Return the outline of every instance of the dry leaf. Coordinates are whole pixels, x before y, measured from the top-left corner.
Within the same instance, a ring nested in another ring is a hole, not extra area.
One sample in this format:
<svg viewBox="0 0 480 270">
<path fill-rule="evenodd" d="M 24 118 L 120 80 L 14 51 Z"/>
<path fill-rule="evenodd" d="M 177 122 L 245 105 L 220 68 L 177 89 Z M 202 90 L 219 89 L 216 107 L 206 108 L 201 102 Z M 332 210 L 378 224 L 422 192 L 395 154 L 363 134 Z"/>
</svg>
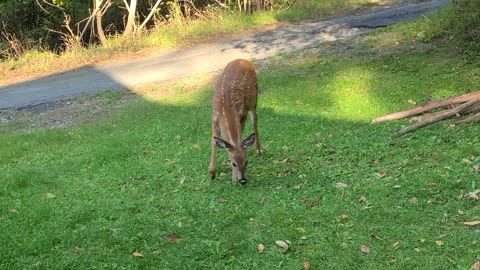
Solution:
<svg viewBox="0 0 480 270">
<path fill-rule="evenodd" d="M 430 182 L 428 186 L 431 187 L 436 187 L 437 185 L 437 183 L 435 182 L 431 182 L 431 184 Z"/>
<path fill-rule="evenodd" d="M 458 210 L 458 214 L 460 215 L 464 215 L 464 211 L 460 210 Z"/>
<path fill-rule="evenodd" d="M 462 223 L 465 225 L 472 226 L 476 226 L 480 225 L 480 221 L 467 221 Z"/>
<path fill-rule="evenodd" d="M 265 248 L 264 244 L 260 243 L 259 243 L 257 247 L 257 249 L 261 252 L 263 252 Z"/>
<path fill-rule="evenodd" d="M 480 270 L 480 261 L 475 261 L 475 262 L 470 269 L 471 270 Z"/>
<path fill-rule="evenodd" d="M 337 182 L 335 186 L 337 189 L 342 189 L 347 187 L 348 185 L 345 183 L 341 182 Z"/>
<path fill-rule="evenodd" d="M 315 135 L 317 137 L 319 137 L 321 134 L 320 130 L 319 132 L 316 132 Z"/>
<path fill-rule="evenodd" d="M 278 240 L 274 243 L 283 250 L 282 251 L 282 252 L 286 252 L 289 248 L 288 244 L 285 242 L 281 240 Z"/>
<path fill-rule="evenodd" d="M 417 197 L 412 197 L 411 199 L 410 197 L 410 202 L 413 203 L 417 203 L 418 200 Z"/>
<path fill-rule="evenodd" d="M 392 187 L 395 189 L 398 189 L 402 187 L 400 185 L 396 185 Z"/>
<path fill-rule="evenodd" d="M 321 199 L 317 198 L 316 199 L 309 201 L 307 207 L 305 208 L 309 209 L 313 208 L 320 200 Z"/>
<path fill-rule="evenodd" d="M 372 238 L 378 240 L 380 239 L 376 233 L 371 233 L 370 236 Z"/>
<path fill-rule="evenodd" d="M 181 181 L 179 181 L 181 185 L 183 185 L 185 181 L 186 177 L 184 176 L 179 180 Z"/>
<path fill-rule="evenodd" d="M 413 249 L 417 252 L 420 252 L 422 250 L 418 247 L 416 247 Z"/>
<path fill-rule="evenodd" d="M 301 105 L 304 103 L 300 100 L 296 100 L 295 103 L 297 105 Z"/>
<path fill-rule="evenodd" d="M 368 199 L 363 195 L 361 197 L 360 195 L 359 202 L 364 202 Z"/>
<path fill-rule="evenodd" d="M 369 249 L 366 245 L 362 245 L 360 248 L 360 251 L 364 254 L 368 254 L 369 253 Z"/>
<path fill-rule="evenodd" d="M 444 245 L 444 241 L 440 240 L 438 240 L 434 242 L 439 246 L 443 246 Z"/>
<path fill-rule="evenodd" d="M 17 209 L 10 209 L 10 212 L 13 213 L 18 213 Z"/>
<path fill-rule="evenodd" d="M 76 245 L 75 247 L 72 248 L 72 253 L 77 254 L 79 249 Z"/>
<path fill-rule="evenodd" d="M 136 251 L 132 253 L 133 256 L 138 257 L 144 257 L 143 254 L 137 251 Z"/>
<path fill-rule="evenodd" d="M 408 100 L 407 101 L 407 102 L 413 105 L 416 105 L 417 104 L 414 100 L 410 99 Z M 417 35 L 418 37 L 418 34 Z"/>
<path fill-rule="evenodd" d="M 396 241 L 392 243 L 392 246 L 395 247 L 399 244 L 399 241 Z"/>
<path fill-rule="evenodd" d="M 281 161 L 283 163 L 287 163 L 289 161 L 289 157 L 286 158 Z"/>
<path fill-rule="evenodd" d="M 476 190 L 472 192 L 467 193 L 467 196 L 473 199 L 478 200 L 480 199 L 480 197 L 477 195 L 480 193 L 480 189 L 478 190 Z"/>
<path fill-rule="evenodd" d="M 181 140 L 181 136 L 180 135 L 176 135 L 175 138 L 176 141 L 180 141 Z"/>
<path fill-rule="evenodd" d="M 47 193 L 45 194 L 46 198 L 48 198 L 49 199 L 57 197 L 56 196 L 56 195 L 52 193 Z"/>
<path fill-rule="evenodd" d="M 472 243 L 472 245 L 476 245 L 477 244 L 477 240 L 473 240 Z"/>
<path fill-rule="evenodd" d="M 422 243 L 423 243 L 427 240 L 425 239 L 420 239 L 419 241 Z"/>
<path fill-rule="evenodd" d="M 299 227 L 300 228 L 296 228 L 297 232 L 302 233 L 300 234 L 304 234 L 306 232 L 305 228 Z"/>
<path fill-rule="evenodd" d="M 265 197 L 263 196 L 259 196 L 259 200 L 260 204 L 263 204 L 265 200 Z"/>
<path fill-rule="evenodd" d="M 390 263 L 393 263 L 397 261 L 397 260 L 396 256 L 392 255 L 390 255 Z"/>
<path fill-rule="evenodd" d="M 304 270 L 309 270 L 310 268 L 310 262 L 308 261 L 304 261 L 303 264 Z"/>
<path fill-rule="evenodd" d="M 339 217 L 342 219 L 347 219 L 348 217 L 348 215 L 347 214 L 343 214 Z"/>
<path fill-rule="evenodd" d="M 386 171 L 385 170 L 381 170 L 377 172 L 377 175 L 380 179 L 381 178 L 385 177 Z"/>
<path fill-rule="evenodd" d="M 176 234 L 173 234 L 166 236 L 166 241 L 169 242 L 173 242 L 178 240 L 179 238 Z"/>
<path fill-rule="evenodd" d="M 466 158 L 465 158 L 463 159 L 462 160 L 462 161 L 468 164 L 472 164 L 472 161 Z"/>
<path fill-rule="evenodd" d="M 299 202 L 304 203 L 308 200 L 307 199 L 303 197 L 302 196 L 299 200 Z"/>
<path fill-rule="evenodd" d="M 199 149 L 200 149 L 200 145 L 196 143 L 192 145 L 194 147 L 192 148 Z"/>
<path fill-rule="evenodd" d="M 172 160 L 167 158 L 166 160 L 165 158 L 165 162 L 169 165 L 173 164 L 177 161 L 176 160 Z"/>
</svg>

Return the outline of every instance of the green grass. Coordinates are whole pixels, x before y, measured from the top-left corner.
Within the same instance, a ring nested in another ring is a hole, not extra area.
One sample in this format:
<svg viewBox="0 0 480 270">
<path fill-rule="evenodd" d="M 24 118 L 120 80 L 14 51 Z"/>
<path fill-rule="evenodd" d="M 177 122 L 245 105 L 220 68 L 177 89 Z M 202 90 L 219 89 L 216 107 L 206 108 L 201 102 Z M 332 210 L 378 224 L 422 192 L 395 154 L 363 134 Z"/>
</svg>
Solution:
<svg viewBox="0 0 480 270">
<path fill-rule="evenodd" d="M 461 222 L 480 219 L 479 201 L 459 196 L 480 188 L 480 174 L 471 170 L 480 164 L 480 125 L 472 125 L 451 129 L 448 122 L 423 129 L 396 140 L 388 138 L 407 121 L 373 125 L 369 123 L 373 116 L 412 106 L 408 100 L 423 102 L 423 91 L 439 98 L 478 89 L 480 69 L 442 51 L 431 51 L 423 54 L 401 53 L 379 57 L 346 58 L 317 55 L 301 58 L 296 55 L 272 58 L 269 65 L 259 75 L 259 127 L 264 156 L 256 158 L 250 150 L 249 183 L 245 188 L 231 182 L 226 154 L 219 151 L 218 173 L 226 173 L 212 182 L 207 175 L 210 135 L 210 89 L 167 97 L 160 102 L 145 98 L 95 123 L 68 129 L 36 130 L 27 133 L 5 132 L 1 134 L 0 163 L 1 180 L 0 199 L 0 269 L 302 269 L 303 260 L 310 261 L 313 269 L 467 269 L 479 258 L 478 249 L 480 233 Z M 293 244 L 285 254 L 275 245 L 275 240 L 288 240 Z M 360 245 L 367 245 L 371 252 L 364 256 L 360 251 Z M 337 182 L 347 183 L 346 189 L 336 189 Z M 259 243 L 266 245 L 264 253 L 256 250 Z M 178 235 L 178 241 L 168 241 L 168 235 Z M 131 254 L 139 251 L 145 256 L 139 259 Z M 368 199 L 359 203 L 360 195 Z M 279 162 L 288 156 L 288 163 Z"/>
</svg>

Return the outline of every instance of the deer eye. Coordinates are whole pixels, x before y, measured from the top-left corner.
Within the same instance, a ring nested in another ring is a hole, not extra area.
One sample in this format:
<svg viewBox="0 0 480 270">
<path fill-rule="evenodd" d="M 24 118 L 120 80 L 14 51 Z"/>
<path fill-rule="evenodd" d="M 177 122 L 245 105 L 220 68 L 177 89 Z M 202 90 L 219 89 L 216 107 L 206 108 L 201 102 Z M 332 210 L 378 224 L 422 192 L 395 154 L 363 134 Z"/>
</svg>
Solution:
<svg viewBox="0 0 480 270">
<path fill-rule="evenodd" d="M 237 167 L 237 164 L 233 162 L 232 161 L 232 165 L 235 167 Z"/>
</svg>

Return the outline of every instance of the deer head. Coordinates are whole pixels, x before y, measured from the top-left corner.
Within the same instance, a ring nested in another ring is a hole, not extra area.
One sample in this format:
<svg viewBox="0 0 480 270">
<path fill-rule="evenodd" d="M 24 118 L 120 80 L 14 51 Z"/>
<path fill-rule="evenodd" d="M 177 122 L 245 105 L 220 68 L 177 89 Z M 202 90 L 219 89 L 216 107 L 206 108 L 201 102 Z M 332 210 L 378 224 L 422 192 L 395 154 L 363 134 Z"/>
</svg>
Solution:
<svg viewBox="0 0 480 270">
<path fill-rule="evenodd" d="M 229 155 L 230 165 L 232 169 L 232 180 L 236 180 L 243 185 L 247 184 L 246 172 L 248 163 L 246 153 L 246 148 L 252 145 L 255 141 L 255 132 L 245 139 L 238 145 L 234 145 L 220 138 L 214 137 L 216 144 L 221 148 L 227 150 Z"/>
</svg>

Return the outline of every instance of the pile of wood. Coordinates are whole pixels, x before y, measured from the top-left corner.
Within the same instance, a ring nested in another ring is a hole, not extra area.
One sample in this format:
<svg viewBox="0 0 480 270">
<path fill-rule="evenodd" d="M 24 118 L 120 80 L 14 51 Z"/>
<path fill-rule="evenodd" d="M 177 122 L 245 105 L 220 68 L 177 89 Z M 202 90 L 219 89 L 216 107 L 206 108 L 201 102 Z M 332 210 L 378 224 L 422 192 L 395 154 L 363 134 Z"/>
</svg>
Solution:
<svg viewBox="0 0 480 270">
<path fill-rule="evenodd" d="M 440 121 L 453 117 L 458 118 L 454 123 L 455 126 L 464 123 L 480 122 L 480 91 L 477 91 L 440 100 L 431 100 L 425 104 L 406 110 L 389 114 L 373 119 L 372 123 L 377 123 L 385 121 L 400 119 L 410 117 L 413 124 L 405 127 L 392 135 L 392 137 L 398 137 L 407 133 Z"/>
</svg>

